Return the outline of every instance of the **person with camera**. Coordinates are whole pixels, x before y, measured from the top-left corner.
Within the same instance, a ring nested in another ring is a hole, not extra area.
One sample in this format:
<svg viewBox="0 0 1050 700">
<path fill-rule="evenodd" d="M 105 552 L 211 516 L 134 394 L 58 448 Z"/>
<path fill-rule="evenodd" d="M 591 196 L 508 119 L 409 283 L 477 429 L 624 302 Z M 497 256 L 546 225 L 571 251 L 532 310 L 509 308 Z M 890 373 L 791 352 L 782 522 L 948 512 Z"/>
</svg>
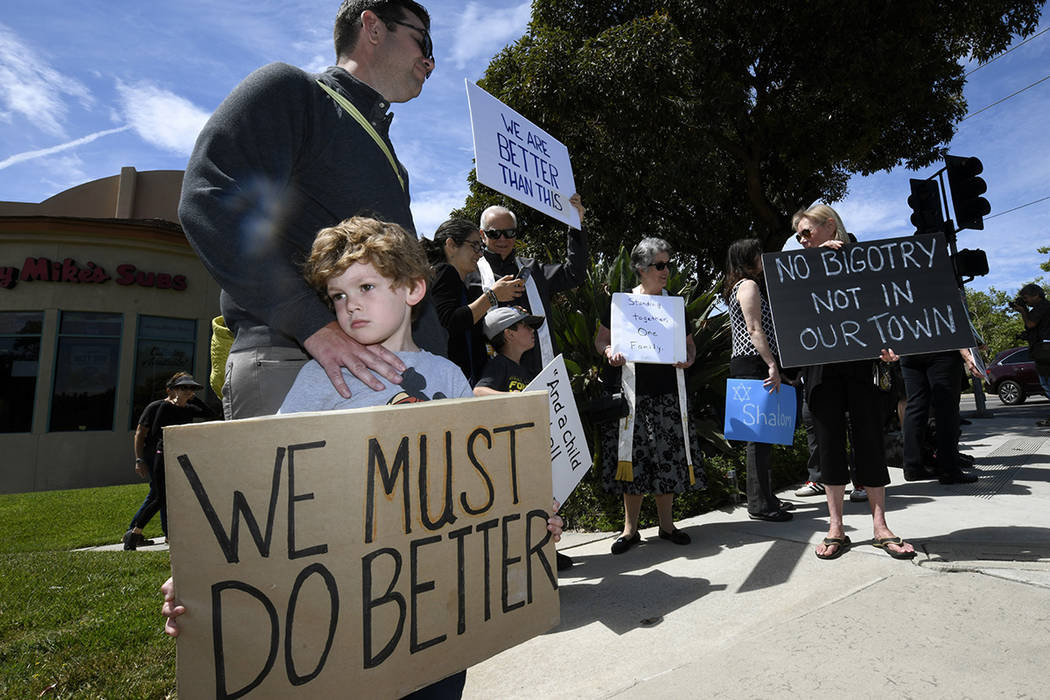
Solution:
<svg viewBox="0 0 1050 700">
<path fill-rule="evenodd" d="M 477 262 L 477 271 L 468 278 L 467 285 L 479 289 L 473 296 L 487 295 L 494 287 L 497 281 L 509 275 L 524 282 L 524 294 L 508 303 L 522 307 L 531 314 L 550 320 L 550 299 L 553 294 L 578 287 L 586 279 L 589 253 L 584 221 L 585 210 L 580 194 L 574 193 L 568 201 L 576 210 L 581 220 L 581 229 L 567 228 L 566 261 L 544 265 L 538 260 L 517 255 L 516 248 L 521 232 L 518 228 L 516 215 L 508 208 L 496 204 L 483 210 L 480 219 L 481 240 L 485 247 L 482 257 Z M 520 365 L 537 374 L 558 354 L 548 320 L 537 329 L 537 345 L 523 354 Z"/>
<path fill-rule="evenodd" d="M 1039 381 L 1046 395 L 1050 399 L 1050 301 L 1047 301 L 1045 290 L 1039 285 L 1033 283 L 1023 286 L 1017 298 L 1010 303 L 1010 307 L 1017 311 L 1021 315 L 1029 345 L 1031 357 L 1035 363 Z M 1050 427 L 1050 417 L 1036 422 L 1039 427 Z"/>
</svg>

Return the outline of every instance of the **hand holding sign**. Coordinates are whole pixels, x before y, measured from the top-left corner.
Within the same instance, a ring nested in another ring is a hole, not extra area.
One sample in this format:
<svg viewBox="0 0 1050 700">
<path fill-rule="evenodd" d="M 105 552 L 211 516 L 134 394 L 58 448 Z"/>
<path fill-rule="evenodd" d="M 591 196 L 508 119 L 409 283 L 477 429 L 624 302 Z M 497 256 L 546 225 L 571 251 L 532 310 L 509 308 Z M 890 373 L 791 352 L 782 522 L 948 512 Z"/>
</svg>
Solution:
<svg viewBox="0 0 1050 700">
<path fill-rule="evenodd" d="M 776 392 L 768 392 L 760 379 L 727 379 L 724 434 L 727 439 L 732 440 L 789 445 L 793 443 L 796 414 L 796 400 L 794 388 L 785 384 Z"/>
<path fill-rule="evenodd" d="M 571 195 L 576 192 L 571 165 L 567 148 L 553 137 L 471 82 L 465 80 L 474 141 L 476 177 L 479 182 L 577 229 L 581 227 L 582 209 L 571 201 Z"/>
<path fill-rule="evenodd" d="M 678 296 L 614 293 L 612 297 L 611 320 L 611 352 L 613 357 L 620 353 L 627 361 L 666 364 L 686 363 L 688 359 L 686 341 L 684 299 Z"/>
<path fill-rule="evenodd" d="M 309 697 L 343 695 L 348 687 L 368 687 L 370 695 L 397 697 L 482 660 L 558 623 L 558 601 L 553 542 L 561 521 L 549 513 L 552 500 L 550 474 L 525 467 L 549 460 L 547 397 L 528 395 L 511 398 L 452 400 L 411 405 L 261 418 L 167 429 L 164 444 L 174 466 L 169 485 L 172 516 L 171 560 L 181 599 L 193 613 L 173 623 L 180 610 L 170 583 L 165 590 L 169 634 L 178 633 L 178 681 L 180 697 Z"/>
</svg>

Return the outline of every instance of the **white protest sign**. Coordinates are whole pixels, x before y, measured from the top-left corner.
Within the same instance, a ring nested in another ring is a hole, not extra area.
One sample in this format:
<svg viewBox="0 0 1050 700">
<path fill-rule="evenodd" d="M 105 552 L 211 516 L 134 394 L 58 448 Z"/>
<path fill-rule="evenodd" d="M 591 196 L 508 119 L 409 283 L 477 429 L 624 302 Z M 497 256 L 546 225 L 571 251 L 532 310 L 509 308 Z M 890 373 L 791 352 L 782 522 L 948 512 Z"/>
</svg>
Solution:
<svg viewBox="0 0 1050 700">
<path fill-rule="evenodd" d="M 576 190 L 567 148 L 553 137 L 468 80 L 466 86 L 473 135 L 477 181 L 577 229 L 581 224 L 577 211 L 569 203 L 569 199 Z"/>
<path fill-rule="evenodd" d="M 534 393 L 522 396 L 449 400 L 168 427 L 164 434 L 168 503 L 171 510 L 171 562 L 179 599 L 188 610 L 179 620 L 177 674 L 179 698 L 320 698 L 341 697 L 396 698 L 474 664 L 557 625 L 559 612 L 554 543 L 545 526 L 552 504 L 547 397 Z"/>
<path fill-rule="evenodd" d="M 550 445 L 554 499 L 563 505 L 592 464 L 592 460 L 571 387 L 568 373 L 562 356 L 560 353 L 541 371 L 525 389 L 525 391 L 548 391 L 550 407 Z"/>
<path fill-rule="evenodd" d="M 620 353 L 630 362 L 669 364 L 687 361 L 684 299 L 680 296 L 619 293 L 614 293 L 612 297 L 611 316 L 611 342 L 613 354 Z"/>
</svg>

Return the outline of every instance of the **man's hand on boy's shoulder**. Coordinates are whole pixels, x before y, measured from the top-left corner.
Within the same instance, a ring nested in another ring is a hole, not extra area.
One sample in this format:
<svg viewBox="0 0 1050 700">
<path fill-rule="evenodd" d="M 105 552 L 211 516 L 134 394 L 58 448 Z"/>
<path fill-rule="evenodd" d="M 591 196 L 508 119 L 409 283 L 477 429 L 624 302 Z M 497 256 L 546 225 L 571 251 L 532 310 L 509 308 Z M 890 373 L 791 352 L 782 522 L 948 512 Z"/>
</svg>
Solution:
<svg viewBox="0 0 1050 700">
<path fill-rule="evenodd" d="M 307 352 L 322 366 L 338 393 L 344 398 L 350 398 L 351 394 L 342 376 L 341 368 L 345 367 L 348 371 L 376 392 L 385 388 L 378 375 L 395 384 L 399 384 L 402 379 L 401 374 L 405 369 L 404 363 L 393 353 L 379 345 L 369 346 L 362 345 L 351 338 L 341 329 L 336 321 L 332 321 L 317 331 L 304 341 L 303 345 Z"/>
</svg>

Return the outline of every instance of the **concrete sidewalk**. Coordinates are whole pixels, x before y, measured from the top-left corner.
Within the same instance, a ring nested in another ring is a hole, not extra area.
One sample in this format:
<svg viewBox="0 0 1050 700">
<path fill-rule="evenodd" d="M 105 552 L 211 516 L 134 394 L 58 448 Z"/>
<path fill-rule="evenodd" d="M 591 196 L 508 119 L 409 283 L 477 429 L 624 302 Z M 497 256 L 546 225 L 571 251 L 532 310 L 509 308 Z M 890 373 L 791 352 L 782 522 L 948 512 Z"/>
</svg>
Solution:
<svg viewBox="0 0 1050 700">
<path fill-rule="evenodd" d="M 1033 425 L 1050 413 L 1050 404 L 1042 398 L 1011 408 L 989 400 L 995 417 L 978 419 L 965 409 L 973 424 L 963 427 L 962 450 L 976 457 L 978 484 L 942 486 L 937 482 L 904 483 L 901 470 L 892 468 L 886 514 L 891 529 L 914 544 L 920 555 L 910 561 L 895 560 L 871 546 L 871 521 L 867 503 L 845 503 L 845 524 L 854 546 L 839 559 L 825 562 L 814 557 L 814 548 L 827 531 L 825 498 L 798 499 L 789 490 L 780 496 L 798 503 L 793 522 L 767 523 L 748 520 L 745 507 L 710 513 L 678 523 L 692 535 L 692 545 L 676 546 L 657 538 L 655 529 L 642 532 L 644 542 L 620 557 L 609 554 L 614 534 L 567 534 L 560 548 L 577 562 L 561 579 L 562 622 L 556 629 L 469 669 L 465 698 L 608 697 L 670 698 L 865 697 L 1048 697 L 1043 671 L 1050 649 L 1050 430 Z"/>
</svg>

